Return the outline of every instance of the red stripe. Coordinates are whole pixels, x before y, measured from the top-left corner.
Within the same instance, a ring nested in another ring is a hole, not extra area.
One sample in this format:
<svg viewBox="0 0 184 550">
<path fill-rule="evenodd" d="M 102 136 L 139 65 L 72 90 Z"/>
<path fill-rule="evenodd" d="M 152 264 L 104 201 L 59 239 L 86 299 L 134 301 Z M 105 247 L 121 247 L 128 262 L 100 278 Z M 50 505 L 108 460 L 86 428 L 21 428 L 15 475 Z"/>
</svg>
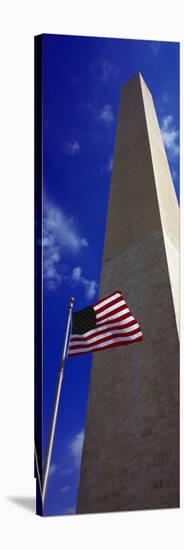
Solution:
<svg viewBox="0 0 184 550">
<path fill-rule="evenodd" d="M 126 312 L 128 313 L 124 315 L 114 319 L 108 320 L 110 321 L 106 320 L 105 323 L 105 324 L 116 323 L 122 320 L 127 320 L 125 319 L 129 317 L 130 316 L 134 317 L 133 316 L 132 314 L 129 310 L 129 312 Z M 96 321 L 96 326 L 101 326 L 99 325 L 103 326 L 103 324 L 101 325 L 100 321 L 103 319 L 99 319 L 99 321 Z M 110 315 L 111 314 L 107 315 L 110 316 Z M 115 312 L 116 314 L 116 309 Z M 136 319 L 135 321 L 137 322 Z M 121 308 L 120 309 L 121 311 Z"/>
<path fill-rule="evenodd" d="M 111 317 L 116 314 L 128 308 L 127 304 L 123 305 L 105 314 L 99 318 L 99 321 L 102 321 L 108 318 L 109 317 Z M 96 314 L 97 319 L 98 319 L 98 315 Z M 98 320 L 97 321 L 98 323 Z"/>
<path fill-rule="evenodd" d="M 118 290 L 109 295 L 99 300 L 99 301 L 92 305 L 92 307 L 99 305 L 100 303 L 104 301 L 118 293 L 121 295 L 119 296 L 122 296 L 121 291 Z"/>
<path fill-rule="evenodd" d="M 95 312 L 97 317 L 98 315 L 98 314 L 110 307 L 121 301 L 122 301 L 122 296 L 119 297 L 112 301 L 106 304 L 100 308 L 96 311 Z"/>
<path fill-rule="evenodd" d="M 125 325 L 119 325 L 121 326 L 116 325 L 111 328 L 105 328 L 101 330 L 97 331 L 92 334 L 85 336 L 85 332 L 81 337 L 79 335 L 75 336 L 76 335 L 71 335 L 70 339 L 70 343 L 71 345 L 73 341 L 77 341 L 82 342 L 97 337 L 95 336 L 99 336 L 109 331 L 115 331 L 113 330 L 121 331 L 124 335 L 125 336 L 129 334 L 128 332 L 124 332 L 124 329 L 128 328 L 134 325 L 138 321 L 132 321 Z M 140 327 L 134 330 L 136 331 L 140 330 Z M 130 331 L 131 334 L 135 333 L 133 332 L 135 331 Z"/>
<path fill-rule="evenodd" d="M 125 342 L 120 342 L 111 344 L 107 345 L 109 344 L 103 345 L 105 346 L 101 348 L 97 347 L 94 347 L 93 350 L 88 351 L 86 350 L 85 349 L 84 353 L 92 353 L 96 351 L 104 351 L 105 349 L 109 349 L 114 347 L 118 347 L 132 344 L 133 343 L 138 342 L 143 340 L 143 336 L 141 336 L 137 338 L 136 339 Z M 82 351 L 70 354 L 69 350 L 67 356 L 73 357 L 77 355 L 79 355 L 83 353 Z"/>
<path fill-rule="evenodd" d="M 127 333 L 121 335 L 116 333 L 114 333 L 103 338 L 103 337 L 98 340 L 98 344 L 100 344 L 109 340 L 110 340 L 121 337 L 128 338 L 126 337 L 132 336 L 137 333 L 140 332 L 140 328 L 138 326 L 138 328 L 131 332 L 127 332 Z M 90 346 L 96 346 L 97 344 L 97 342 L 85 344 L 83 346 L 83 344 L 80 339 L 80 344 L 78 345 L 70 343 L 69 348 L 70 349 L 86 348 Z M 94 338 L 96 337 L 94 334 Z"/>
</svg>

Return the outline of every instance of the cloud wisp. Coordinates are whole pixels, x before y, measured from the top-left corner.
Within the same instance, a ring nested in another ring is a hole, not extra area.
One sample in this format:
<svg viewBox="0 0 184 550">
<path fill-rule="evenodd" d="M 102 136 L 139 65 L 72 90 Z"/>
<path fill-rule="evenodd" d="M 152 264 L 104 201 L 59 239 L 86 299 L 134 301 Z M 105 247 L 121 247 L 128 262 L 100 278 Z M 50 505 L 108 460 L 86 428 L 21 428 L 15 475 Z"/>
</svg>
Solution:
<svg viewBox="0 0 184 550">
<path fill-rule="evenodd" d="M 162 100 L 163 104 L 167 106 L 167 104 L 168 106 L 170 102 L 169 98 L 169 95 L 165 92 L 164 91 L 162 98 Z"/>
<path fill-rule="evenodd" d="M 48 288 L 54 289 L 61 283 L 62 279 L 65 275 L 65 266 L 61 264 L 62 256 L 65 251 L 75 255 L 82 247 L 88 247 L 88 242 L 86 237 L 81 237 L 75 227 L 74 220 L 66 215 L 63 210 L 58 208 L 51 203 L 47 201 L 44 208 L 43 231 L 43 243 L 44 279 L 46 282 Z"/>
<path fill-rule="evenodd" d="M 80 145 L 78 141 L 74 141 L 72 142 L 65 142 L 62 148 L 64 152 L 68 155 L 76 155 L 80 150 Z"/>
<path fill-rule="evenodd" d="M 56 463 L 55 465 L 54 463 L 50 465 L 49 472 L 49 477 L 53 476 L 56 472 L 57 470 L 57 468 Z"/>
<path fill-rule="evenodd" d="M 64 493 L 62 494 L 70 492 L 71 488 L 69 485 L 66 485 L 61 488 L 61 493 Z"/>
<path fill-rule="evenodd" d="M 95 63 L 90 66 L 90 68 L 93 74 L 93 79 L 98 83 L 104 84 L 105 85 L 111 83 L 111 85 L 119 72 L 119 67 L 113 62 L 106 58 L 101 58 Z"/>
<path fill-rule="evenodd" d="M 102 64 L 102 70 L 101 79 L 104 81 L 108 81 L 112 76 L 114 72 L 114 69 L 112 63 L 111 63 L 106 59 L 105 59 Z"/>
<path fill-rule="evenodd" d="M 82 285 L 85 293 L 85 297 L 90 300 L 95 296 L 98 285 L 95 280 L 91 280 L 83 276 L 81 267 L 76 266 L 71 269 L 63 260 L 69 252 L 70 254 L 70 261 L 74 261 L 81 249 L 87 248 L 89 244 L 86 237 L 81 237 L 75 226 L 74 219 L 68 216 L 59 208 L 47 201 L 45 204 L 43 226 L 43 275 L 47 289 L 54 290 L 65 280 L 69 281 L 74 285 L 78 284 Z"/>
<path fill-rule="evenodd" d="M 160 42 L 158 41 L 152 41 L 150 45 L 151 49 L 152 52 L 155 57 L 157 57 L 158 53 L 159 55 L 160 47 Z"/>
<path fill-rule="evenodd" d="M 113 163 L 113 157 L 110 157 L 107 164 L 107 172 L 111 172 L 112 171 Z"/>
<path fill-rule="evenodd" d="M 68 448 L 71 455 L 74 463 L 74 467 L 77 469 L 79 469 L 81 461 L 82 450 L 83 446 L 84 438 L 84 432 L 83 430 L 81 431 L 75 435 L 69 444 Z"/>
<path fill-rule="evenodd" d="M 179 152 L 179 145 L 178 143 L 179 133 L 176 129 L 174 125 L 173 117 L 172 115 L 168 115 L 163 118 L 161 126 L 161 131 L 164 143 L 165 146 L 172 158 L 178 156 Z"/>
<path fill-rule="evenodd" d="M 114 120 L 114 115 L 112 110 L 112 106 L 110 104 L 106 104 L 99 113 L 97 117 L 99 120 L 105 122 L 107 124 L 111 124 Z"/>
<path fill-rule="evenodd" d="M 82 276 L 82 268 L 79 266 L 77 266 L 73 269 L 71 278 L 74 283 L 78 283 L 82 284 L 85 290 L 85 296 L 90 300 L 92 300 L 94 298 L 98 286 L 95 280 L 89 280 Z"/>
<path fill-rule="evenodd" d="M 106 126 L 110 126 L 114 121 L 114 114 L 112 108 L 113 107 L 109 104 L 105 104 L 103 107 L 99 108 L 95 107 L 92 103 L 88 103 L 87 106 L 87 107 L 90 112 L 92 116 L 95 121 L 100 122 L 106 125 Z"/>
<path fill-rule="evenodd" d="M 75 506 L 69 506 L 71 507 L 66 507 L 65 511 L 63 512 L 67 515 L 70 515 L 75 514 L 76 510 Z"/>
</svg>

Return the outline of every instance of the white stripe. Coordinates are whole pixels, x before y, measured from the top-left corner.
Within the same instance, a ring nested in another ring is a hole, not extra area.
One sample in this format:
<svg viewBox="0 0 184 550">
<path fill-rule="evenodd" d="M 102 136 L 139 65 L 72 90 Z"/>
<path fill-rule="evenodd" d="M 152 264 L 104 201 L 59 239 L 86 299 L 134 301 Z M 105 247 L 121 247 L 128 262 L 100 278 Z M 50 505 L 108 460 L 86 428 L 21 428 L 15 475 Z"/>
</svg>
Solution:
<svg viewBox="0 0 184 550">
<path fill-rule="evenodd" d="M 110 329 L 111 327 L 115 329 L 115 327 L 120 327 L 125 325 L 132 321 L 136 321 L 135 320 L 133 316 L 131 316 L 125 319 L 126 320 L 117 321 L 117 323 L 112 323 L 106 324 L 102 326 L 99 326 L 96 328 L 86 332 L 83 334 L 71 334 L 70 339 L 71 340 L 75 339 L 76 337 L 80 337 L 81 339 L 84 337 L 90 336 L 90 335 L 94 334 L 103 329 Z"/>
<path fill-rule="evenodd" d="M 110 332 L 117 333 L 118 331 L 122 332 L 123 331 L 125 333 L 130 332 L 138 328 L 140 328 L 138 323 L 136 322 L 132 325 L 128 327 L 124 327 L 124 325 L 120 323 L 124 323 L 124 320 L 116 324 L 110 324 L 102 327 L 102 326 L 81 335 L 80 334 L 72 335 L 71 334 L 70 341 L 72 344 L 74 340 L 75 342 L 77 337 L 81 339 L 79 340 L 82 340 L 93 335 L 95 336 L 97 334 L 98 337 L 98 332 L 103 330 L 103 334 L 101 336 L 106 334 L 105 331 L 106 329 L 106 332 Z"/>
<path fill-rule="evenodd" d="M 114 334 L 122 336 L 128 332 L 132 332 L 135 330 L 140 328 L 137 322 L 136 324 L 132 326 L 127 328 L 123 328 L 120 330 L 115 330 L 109 331 L 99 335 L 93 337 L 88 340 L 78 341 L 80 340 L 73 340 L 70 342 L 69 349 L 73 348 L 73 346 L 80 345 L 85 345 L 93 343 L 96 341 L 99 341 L 106 337 L 110 337 L 114 335 Z"/>
<path fill-rule="evenodd" d="M 112 320 L 122 316 L 123 314 L 123 316 L 129 312 L 129 310 L 130 309 L 126 308 L 125 309 L 115 314 L 114 314 L 103 320 L 97 321 L 97 325 L 99 325 L 103 323 L 109 321 L 107 320 Z"/>
<path fill-rule="evenodd" d="M 119 292 L 115 294 L 106 299 L 99 303 L 92 307 L 96 311 L 105 305 L 109 303 L 117 298 L 121 296 L 121 293 Z"/>
<path fill-rule="evenodd" d="M 109 312 L 110 312 L 126 304 L 125 300 L 122 300 L 113 305 L 107 308 L 101 312 L 96 314 L 96 317 L 97 319 L 104 316 L 105 315 Z"/>
<path fill-rule="evenodd" d="M 93 344 L 93 346 L 90 346 L 86 348 L 75 348 L 68 351 L 68 355 L 71 355 L 75 353 L 83 353 L 91 351 L 95 348 L 102 348 L 105 346 L 110 345 L 114 343 L 128 342 L 129 341 L 137 339 L 137 338 L 142 336 L 142 332 L 140 331 L 134 335 L 130 336 L 112 339 L 97 345 Z"/>
</svg>

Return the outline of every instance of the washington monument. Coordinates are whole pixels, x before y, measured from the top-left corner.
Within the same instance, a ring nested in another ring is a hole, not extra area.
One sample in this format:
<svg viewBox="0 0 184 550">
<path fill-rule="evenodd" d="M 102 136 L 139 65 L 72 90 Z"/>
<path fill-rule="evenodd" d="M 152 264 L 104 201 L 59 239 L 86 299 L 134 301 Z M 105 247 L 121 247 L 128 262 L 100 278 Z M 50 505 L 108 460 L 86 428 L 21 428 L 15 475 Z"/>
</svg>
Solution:
<svg viewBox="0 0 184 550">
<path fill-rule="evenodd" d="M 102 512 L 179 507 L 179 284 L 179 209 L 152 97 L 139 72 L 122 88 L 116 138 L 101 276 L 99 299 L 117 290 L 121 290 L 140 324 L 143 332 L 143 342 L 133 346 L 122 347 L 94 354 L 92 367 L 86 425 L 78 496 L 77 513 Z"/>
</svg>

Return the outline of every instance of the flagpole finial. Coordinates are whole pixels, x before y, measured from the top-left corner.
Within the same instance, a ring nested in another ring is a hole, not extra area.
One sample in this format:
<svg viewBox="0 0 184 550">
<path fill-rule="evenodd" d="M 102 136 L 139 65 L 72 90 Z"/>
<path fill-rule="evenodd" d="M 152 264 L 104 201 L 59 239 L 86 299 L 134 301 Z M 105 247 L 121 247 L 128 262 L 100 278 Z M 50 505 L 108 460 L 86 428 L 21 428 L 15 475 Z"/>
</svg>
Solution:
<svg viewBox="0 0 184 550">
<path fill-rule="evenodd" d="M 74 297 L 70 297 L 70 307 L 73 307 L 73 302 L 74 304 L 75 298 Z"/>
</svg>

